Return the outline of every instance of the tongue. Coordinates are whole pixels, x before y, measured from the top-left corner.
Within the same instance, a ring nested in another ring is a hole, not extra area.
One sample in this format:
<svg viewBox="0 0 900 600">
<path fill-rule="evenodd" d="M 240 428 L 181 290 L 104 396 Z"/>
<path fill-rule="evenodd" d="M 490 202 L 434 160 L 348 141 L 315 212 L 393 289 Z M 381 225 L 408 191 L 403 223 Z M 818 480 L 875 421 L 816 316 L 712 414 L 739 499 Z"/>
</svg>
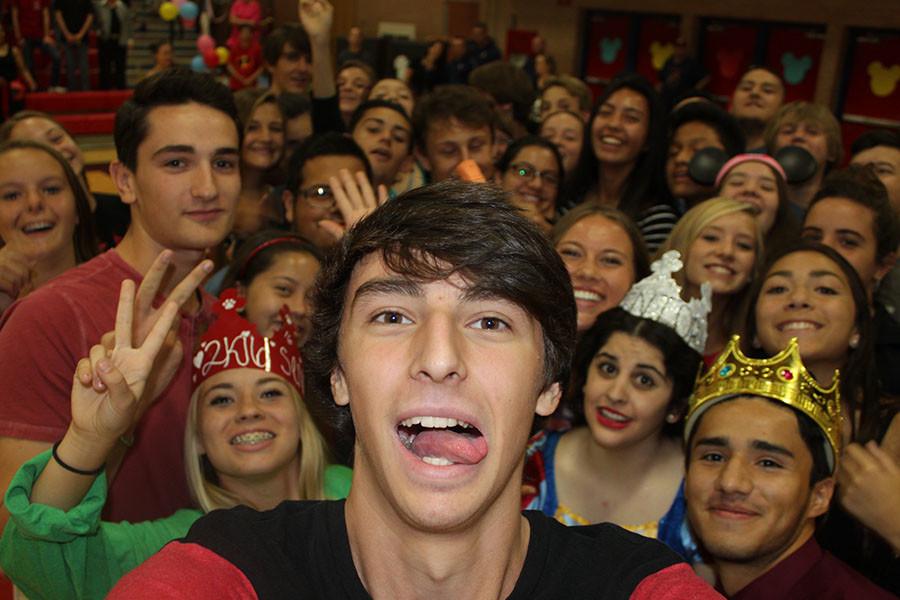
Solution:
<svg viewBox="0 0 900 600">
<path fill-rule="evenodd" d="M 456 464 L 477 464 L 487 455 L 487 444 L 482 436 L 472 436 L 442 429 L 426 430 L 416 435 L 410 450 L 420 458 L 428 456 L 445 459 Z"/>
</svg>

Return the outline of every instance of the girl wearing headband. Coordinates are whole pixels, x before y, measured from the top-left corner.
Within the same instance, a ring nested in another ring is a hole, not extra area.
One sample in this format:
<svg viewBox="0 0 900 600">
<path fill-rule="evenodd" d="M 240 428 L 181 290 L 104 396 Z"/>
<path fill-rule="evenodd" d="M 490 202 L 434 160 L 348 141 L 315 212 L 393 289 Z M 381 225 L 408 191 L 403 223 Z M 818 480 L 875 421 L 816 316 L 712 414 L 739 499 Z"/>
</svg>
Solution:
<svg viewBox="0 0 900 600">
<path fill-rule="evenodd" d="M 799 235 L 800 227 L 795 214 L 789 209 L 789 204 L 785 171 L 781 165 L 768 154 L 747 154 L 735 155 L 721 167 L 714 183 L 719 195 L 731 198 L 751 205 L 756 215 L 758 226 L 765 242 L 765 249 L 770 253 L 775 249 L 781 248 Z"/>
<path fill-rule="evenodd" d="M 322 252 L 310 242 L 296 233 L 274 230 L 266 230 L 253 235 L 238 248 L 233 261 L 225 273 L 220 289 L 235 288 L 245 301 L 244 316 L 265 335 L 269 335 L 282 324 L 280 313 L 282 306 L 287 306 L 298 331 L 298 342 L 302 345 L 309 336 L 311 308 L 310 295 L 323 260 Z"/>
<path fill-rule="evenodd" d="M 217 317 L 201 340 L 192 362 L 194 389 L 187 412 L 185 447 L 188 481 L 199 509 L 184 509 L 167 518 L 137 524 L 100 522 L 100 514 L 105 501 L 107 465 L 116 464 L 116 450 L 151 398 L 142 398 L 150 375 L 179 307 L 167 301 L 146 340 L 132 344 L 134 283 L 123 282 L 113 350 L 97 345 L 78 365 L 72 392 L 72 422 L 64 438 L 50 450 L 27 462 L 15 476 L 4 500 L 11 516 L 0 545 L 0 567 L 29 598 L 103 597 L 122 576 L 172 540 L 183 536 L 203 512 L 244 504 L 261 511 L 275 507 L 283 500 L 345 498 L 350 483 L 350 469 L 327 464 L 327 448 L 302 399 L 302 366 L 294 327 L 288 310 L 282 313 L 282 327 L 266 337 L 240 315 L 243 301 L 232 289 L 225 292 L 214 310 Z"/>
</svg>

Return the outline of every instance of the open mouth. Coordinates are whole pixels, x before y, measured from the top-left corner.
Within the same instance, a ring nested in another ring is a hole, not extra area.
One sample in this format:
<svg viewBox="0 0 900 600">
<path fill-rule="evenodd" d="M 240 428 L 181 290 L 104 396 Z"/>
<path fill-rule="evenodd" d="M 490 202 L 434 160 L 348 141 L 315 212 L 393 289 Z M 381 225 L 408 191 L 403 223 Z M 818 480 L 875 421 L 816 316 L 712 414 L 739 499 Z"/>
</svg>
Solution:
<svg viewBox="0 0 900 600">
<path fill-rule="evenodd" d="M 253 446 L 270 440 L 276 437 L 274 433 L 269 431 L 253 431 L 240 434 L 232 437 L 229 443 L 234 446 Z"/>
<path fill-rule="evenodd" d="M 737 199 L 749 206 L 754 215 L 759 215 L 762 211 L 761 201 L 755 194 L 746 192 L 738 195 Z"/>
<path fill-rule="evenodd" d="M 777 327 L 779 331 L 788 333 L 797 332 L 812 331 L 820 329 L 821 325 L 817 323 L 809 321 L 789 321 L 778 325 Z"/>
<path fill-rule="evenodd" d="M 610 146 L 616 146 L 616 147 L 624 145 L 624 140 L 620 138 L 608 135 L 604 135 L 599 138 L 599 140 L 602 144 Z"/>
<path fill-rule="evenodd" d="M 592 302 L 602 302 L 604 299 L 604 297 L 597 293 L 590 290 L 582 289 L 574 289 L 574 297 L 576 301 L 580 300 Z"/>
<path fill-rule="evenodd" d="M 30 223 L 21 228 L 24 233 L 29 235 L 34 234 L 38 234 L 46 232 L 51 230 L 55 225 L 55 223 L 47 221 L 42 221 L 38 222 Z"/>
<path fill-rule="evenodd" d="M 422 462 L 434 466 L 475 465 L 483 460 L 488 451 L 487 442 L 481 432 L 474 426 L 464 421 L 451 418 L 428 416 L 417 416 L 401 421 L 397 427 L 397 433 L 400 441 L 407 450 L 419 458 Z"/>
<path fill-rule="evenodd" d="M 735 274 L 735 270 L 726 266 L 717 264 L 713 264 L 711 265 L 706 265 L 705 267 L 707 271 L 713 274 L 723 276 L 731 276 Z"/>
<path fill-rule="evenodd" d="M 633 419 L 623 414 L 608 407 L 600 406 L 596 410 L 596 418 L 598 422 L 606 428 L 618 430 L 626 428 Z"/>
</svg>

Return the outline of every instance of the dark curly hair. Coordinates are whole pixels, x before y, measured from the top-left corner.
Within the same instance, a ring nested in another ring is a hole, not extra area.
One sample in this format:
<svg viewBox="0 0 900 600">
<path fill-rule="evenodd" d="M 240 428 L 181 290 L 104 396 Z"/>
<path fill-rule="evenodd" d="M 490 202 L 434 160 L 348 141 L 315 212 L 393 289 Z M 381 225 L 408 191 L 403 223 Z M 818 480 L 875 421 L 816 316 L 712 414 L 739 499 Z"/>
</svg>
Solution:
<svg viewBox="0 0 900 600">
<path fill-rule="evenodd" d="M 574 415 L 573 425 L 577 426 L 585 423 L 584 408 L 584 388 L 591 366 L 596 355 L 614 333 L 620 332 L 641 339 L 662 352 L 667 377 L 673 384 L 672 394 L 666 413 L 675 412 L 681 417 L 676 424 L 665 423 L 662 433 L 672 436 L 680 436 L 683 430 L 683 418 L 686 413 L 688 399 L 693 389 L 694 383 L 702 362 L 701 354 L 690 347 L 670 326 L 631 314 L 620 307 L 615 307 L 599 315 L 596 321 L 579 339 L 573 362 L 571 379 L 565 400 Z"/>
</svg>

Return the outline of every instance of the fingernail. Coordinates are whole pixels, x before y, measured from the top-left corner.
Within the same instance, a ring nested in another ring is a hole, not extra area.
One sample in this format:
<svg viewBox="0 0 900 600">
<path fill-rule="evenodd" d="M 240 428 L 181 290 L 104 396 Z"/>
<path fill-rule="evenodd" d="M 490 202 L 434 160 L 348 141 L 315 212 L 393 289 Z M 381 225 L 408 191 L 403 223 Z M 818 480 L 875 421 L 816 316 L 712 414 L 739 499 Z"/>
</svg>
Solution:
<svg viewBox="0 0 900 600">
<path fill-rule="evenodd" d="M 101 359 L 97 365 L 98 370 L 105 373 L 110 371 L 112 369 L 112 365 L 110 361 L 106 359 Z"/>
<path fill-rule="evenodd" d="M 214 266 L 213 262 L 209 260 L 206 260 L 202 266 L 202 270 L 208 273 L 212 271 Z"/>
</svg>

